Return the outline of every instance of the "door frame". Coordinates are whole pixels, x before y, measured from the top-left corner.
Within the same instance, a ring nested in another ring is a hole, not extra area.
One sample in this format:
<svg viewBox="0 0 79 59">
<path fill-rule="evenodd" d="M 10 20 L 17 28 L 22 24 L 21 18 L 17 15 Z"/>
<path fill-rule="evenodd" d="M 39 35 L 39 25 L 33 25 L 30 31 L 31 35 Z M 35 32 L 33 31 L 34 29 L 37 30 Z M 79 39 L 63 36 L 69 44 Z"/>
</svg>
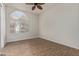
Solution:
<svg viewBox="0 0 79 59">
<path fill-rule="evenodd" d="M 5 41 L 6 37 L 5 39 L 5 32 L 6 34 L 5 29 L 6 31 L 5 27 L 6 29 L 5 24 L 6 26 L 5 19 L 5 4 L 1 3 L 1 45 L 0 43 L 1 47 L 0 48 L 4 48 L 6 42 Z"/>
</svg>

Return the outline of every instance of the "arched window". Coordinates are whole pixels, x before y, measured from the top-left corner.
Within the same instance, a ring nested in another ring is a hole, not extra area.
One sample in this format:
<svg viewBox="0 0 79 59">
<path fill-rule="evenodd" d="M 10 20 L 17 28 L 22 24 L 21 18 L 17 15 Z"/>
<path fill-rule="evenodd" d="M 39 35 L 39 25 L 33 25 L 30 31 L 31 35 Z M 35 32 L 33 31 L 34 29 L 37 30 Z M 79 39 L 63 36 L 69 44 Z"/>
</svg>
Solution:
<svg viewBox="0 0 79 59">
<path fill-rule="evenodd" d="M 16 10 L 18 11 L 13 11 L 10 15 L 10 17 L 14 20 L 11 21 L 10 28 L 11 28 L 10 31 L 12 33 L 16 33 L 14 32 L 18 33 L 23 32 L 28 32 L 28 24 L 27 24 L 25 19 L 22 17 L 26 17 L 26 14 L 24 12 L 20 11 Z"/>
</svg>

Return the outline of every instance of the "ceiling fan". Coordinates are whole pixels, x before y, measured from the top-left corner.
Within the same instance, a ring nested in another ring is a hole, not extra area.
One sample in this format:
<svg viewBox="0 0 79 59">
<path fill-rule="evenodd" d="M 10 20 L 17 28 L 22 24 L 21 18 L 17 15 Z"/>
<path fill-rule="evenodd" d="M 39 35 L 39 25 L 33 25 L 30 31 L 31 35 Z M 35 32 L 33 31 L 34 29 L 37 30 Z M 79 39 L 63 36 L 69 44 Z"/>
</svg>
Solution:
<svg viewBox="0 0 79 59">
<path fill-rule="evenodd" d="M 40 5 L 46 4 L 44 3 L 26 3 L 26 5 L 33 5 L 32 8 L 32 10 L 35 10 L 37 6 L 38 9 L 42 10 L 44 8 Z"/>
</svg>

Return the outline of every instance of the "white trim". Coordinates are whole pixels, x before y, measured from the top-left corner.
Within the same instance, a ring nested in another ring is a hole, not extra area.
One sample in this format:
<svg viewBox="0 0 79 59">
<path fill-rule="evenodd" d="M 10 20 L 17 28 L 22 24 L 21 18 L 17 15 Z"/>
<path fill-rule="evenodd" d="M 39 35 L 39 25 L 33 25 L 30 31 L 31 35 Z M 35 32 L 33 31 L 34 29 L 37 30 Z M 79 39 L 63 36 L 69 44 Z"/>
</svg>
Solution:
<svg viewBox="0 0 79 59">
<path fill-rule="evenodd" d="M 31 37 L 19 38 L 18 38 L 14 40 L 8 40 L 7 43 L 10 42 L 14 42 L 18 41 L 25 40 L 36 38 L 39 38 L 36 36 L 29 36 Z"/>
<path fill-rule="evenodd" d="M 59 44 L 67 46 L 75 49 L 79 49 L 79 47 L 73 46 L 66 43 L 63 43 L 59 41 L 56 41 L 50 38 L 43 35 L 40 35 L 39 38 L 45 39 L 50 41 L 55 42 Z"/>
<path fill-rule="evenodd" d="M 1 10 L 1 48 L 4 48 L 5 42 L 5 8 L 4 4 L 1 3 L 1 7 L 2 5 Z"/>
</svg>

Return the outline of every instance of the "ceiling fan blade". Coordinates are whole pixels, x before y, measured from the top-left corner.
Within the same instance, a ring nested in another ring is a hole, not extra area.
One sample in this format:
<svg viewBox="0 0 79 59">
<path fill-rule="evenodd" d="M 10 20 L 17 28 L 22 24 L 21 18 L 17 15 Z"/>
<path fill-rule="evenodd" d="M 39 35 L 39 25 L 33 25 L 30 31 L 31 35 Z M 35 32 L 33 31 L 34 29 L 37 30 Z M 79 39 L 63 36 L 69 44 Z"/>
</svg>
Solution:
<svg viewBox="0 0 79 59">
<path fill-rule="evenodd" d="M 46 3 L 44 3 L 38 3 L 38 5 L 42 5 Z"/>
<path fill-rule="evenodd" d="M 37 5 L 37 8 L 41 10 L 44 9 L 39 5 Z"/>
<path fill-rule="evenodd" d="M 32 9 L 33 10 L 37 7 L 35 6 L 33 6 Z"/>
<path fill-rule="evenodd" d="M 34 3 L 24 3 L 27 5 L 34 5 Z"/>
</svg>

